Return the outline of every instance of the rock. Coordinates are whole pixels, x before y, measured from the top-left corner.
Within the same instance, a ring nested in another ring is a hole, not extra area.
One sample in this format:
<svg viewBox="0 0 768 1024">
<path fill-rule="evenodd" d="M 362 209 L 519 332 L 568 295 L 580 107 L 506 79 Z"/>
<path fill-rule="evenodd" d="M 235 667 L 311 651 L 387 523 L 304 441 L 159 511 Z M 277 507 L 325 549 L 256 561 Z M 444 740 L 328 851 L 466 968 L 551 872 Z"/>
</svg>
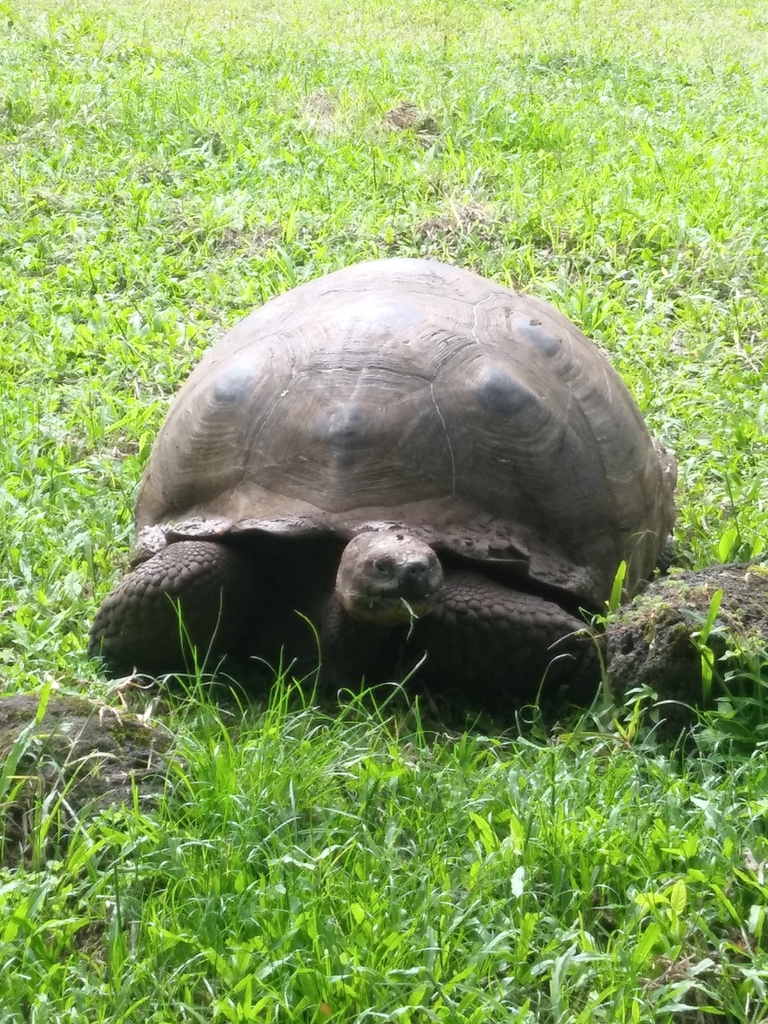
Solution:
<svg viewBox="0 0 768 1024">
<path fill-rule="evenodd" d="M 36 817 L 41 807 L 56 815 L 57 829 L 47 832 L 51 841 L 65 836 L 76 818 L 108 807 L 133 802 L 135 785 L 142 805 L 151 805 L 163 790 L 166 764 L 165 753 L 171 745 L 171 735 L 164 730 L 148 725 L 135 715 L 79 697 L 49 694 L 43 718 L 35 724 L 40 701 L 39 694 L 17 694 L 0 698 L 0 764 L 11 768 L 10 777 L 0 784 L 0 808 L 3 814 L 4 840 L 0 846 L 0 860 L 15 860 L 39 846 L 39 837 L 35 837 Z"/>
<path fill-rule="evenodd" d="M 671 701 L 697 708 L 713 706 L 716 697 L 723 694 L 722 677 L 727 666 L 721 661 L 728 650 L 748 654 L 768 649 L 768 565 L 741 563 L 715 566 L 700 571 L 675 573 L 652 584 L 635 600 L 617 611 L 606 631 L 606 656 L 609 686 L 617 701 L 622 703 L 631 690 L 647 686 L 656 693 L 660 701 Z M 708 694 L 703 683 L 701 641 L 695 637 L 707 620 L 713 597 L 721 589 L 722 598 L 715 622 L 706 642 L 714 657 L 713 686 Z M 682 707 L 676 712 L 670 708 L 674 721 L 689 724 L 693 716 Z"/>
</svg>

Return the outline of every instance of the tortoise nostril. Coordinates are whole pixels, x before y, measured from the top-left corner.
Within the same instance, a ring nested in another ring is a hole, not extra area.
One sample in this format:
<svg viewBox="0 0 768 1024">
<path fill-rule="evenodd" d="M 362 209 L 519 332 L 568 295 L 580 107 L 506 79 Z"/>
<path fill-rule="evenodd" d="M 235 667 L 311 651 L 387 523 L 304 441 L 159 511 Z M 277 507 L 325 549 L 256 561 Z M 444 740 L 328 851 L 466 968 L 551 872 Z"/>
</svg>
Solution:
<svg viewBox="0 0 768 1024">
<path fill-rule="evenodd" d="M 394 561 L 390 558 L 375 558 L 372 563 L 372 567 L 377 574 L 383 577 L 387 577 L 391 576 L 394 570 Z"/>
<path fill-rule="evenodd" d="M 409 564 L 406 570 L 407 577 L 414 580 L 420 580 L 426 577 L 429 573 L 429 565 L 424 561 L 419 561 Z"/>
</svg>

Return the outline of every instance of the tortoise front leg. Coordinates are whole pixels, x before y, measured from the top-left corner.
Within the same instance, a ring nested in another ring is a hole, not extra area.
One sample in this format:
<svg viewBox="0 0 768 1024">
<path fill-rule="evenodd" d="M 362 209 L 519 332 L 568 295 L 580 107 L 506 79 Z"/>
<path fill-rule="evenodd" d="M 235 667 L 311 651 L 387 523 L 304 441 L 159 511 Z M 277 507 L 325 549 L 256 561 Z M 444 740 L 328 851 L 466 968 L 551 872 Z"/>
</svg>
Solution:
<svg viewBox="0 0 768 1024">
<path fill-rule="evenodd" d="M 252 636 L 264 601 L 259 592 L 258 567 L 248 553 L 218 542 L 194 540 L 173 543 L 137 566 L 121 580 L 100 606 L 91 629 L 88 650 L 89 656 L 102 658 L 111 677 L 136 670 L 150 674 L 190 671 L 204 663 L 210 668 L 224 655 L 244 653 L 243 648 L 253 643 Z"/>
<path fill-rule="evenodd" d="M 439 605 L 414 627 L 412 643 L 414 649 L 428 652 L 423 671 L 436 691 L 452 691 L 478 698 L 480 702 L 500 709 L 536 699 L 538 695 L 552 697 L 564 689 L 568 698 L 580 704 L 590 703 L 600 682 L 599 659 L 595 639 L 585 634 L 586 622 L 544 597 L 516 590 L 474 571 L 454 570 L 447 572 Z"/>
</svg>

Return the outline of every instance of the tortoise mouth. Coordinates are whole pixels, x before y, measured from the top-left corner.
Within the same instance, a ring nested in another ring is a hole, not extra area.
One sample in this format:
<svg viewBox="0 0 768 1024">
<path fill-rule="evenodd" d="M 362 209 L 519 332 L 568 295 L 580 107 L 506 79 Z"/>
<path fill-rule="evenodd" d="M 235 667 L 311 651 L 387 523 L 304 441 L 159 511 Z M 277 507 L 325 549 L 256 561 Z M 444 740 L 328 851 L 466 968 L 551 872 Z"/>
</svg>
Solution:
<svg viewBox="0 0 768 1024">
<path fill-rule="evenodd" d="M 369 532 L 359 535 L 349 542 L 342 555 L 336 581 L 336 594 L 343 607 L 355 619 L 387 625 L 399 625 L 429 614 L 437 602 L 443 583 L 443 571 L 435 552 L 423 541 L 400 534 Z"/>
<path fill-rule="evenodd" d="M 409 600 L 405 597 L 375 596 L 359 594 L 353 599 L 342 602 L 347 612 L 357 620 L 392 626 L 404 625 L 415 619 L 419 619 L 429 614 L 436 604 L 437 594 L 431 595 L 427 598 Z"/>
</svg>

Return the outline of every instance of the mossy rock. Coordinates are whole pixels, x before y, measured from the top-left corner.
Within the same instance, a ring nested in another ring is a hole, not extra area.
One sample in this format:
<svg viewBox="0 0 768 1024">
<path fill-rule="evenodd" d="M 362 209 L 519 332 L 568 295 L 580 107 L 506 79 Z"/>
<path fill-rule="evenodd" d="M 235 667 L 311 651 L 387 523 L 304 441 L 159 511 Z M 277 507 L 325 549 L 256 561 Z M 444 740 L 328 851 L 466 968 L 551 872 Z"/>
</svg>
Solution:
<svg viewBox="0 0 768 1024">
<path fill-rule="evenodd" d="M 655 582 L 640 596 L 615 614 L 605 634 L 609 685 L 617 701 L 623 702 L 630 690 L 646 686 L 656 693 L 660 701 L 680 702 L 677 711 L 671 704 L 665 713 L 668 723 L 689 724 L 692 718 L 682 705 L 698 708 L 711 706 L 723 690 L 719 683 L 725 672 L 724 656 L 732 650 L 745 659 L 768 649 L 768 566 L 748 563 L 715 566 L 696 572 L 679 572 Z M 702 678 L 702 653 L 696 637 L 707 619 L 713 598 L 718 590 L 722 590 L 721 604 L 707 643 L 714 657 L 713 687 L 706 694 Z"/>
<path fill-rule="evenodd" d="M 34 845 L 36 822 L 42 808 L 56 813 L 58 832 L 63 835 L 76 817 L 134 801 L 136 793 L 141 806 L 153 804 L 164 787 L 166 756 L 172 737 L 163 729 L 148 725 L 135 715 L 79 697 L 49 694 L 42 719 L 35 724 L 41 697 L 35 694 L 17 694 L 0 697 L 0 771 L 20 743 L 22 753 L 0 795 L 4 840 L 0 847 L 0 859 L 14 860 Z"/>
</svg>

